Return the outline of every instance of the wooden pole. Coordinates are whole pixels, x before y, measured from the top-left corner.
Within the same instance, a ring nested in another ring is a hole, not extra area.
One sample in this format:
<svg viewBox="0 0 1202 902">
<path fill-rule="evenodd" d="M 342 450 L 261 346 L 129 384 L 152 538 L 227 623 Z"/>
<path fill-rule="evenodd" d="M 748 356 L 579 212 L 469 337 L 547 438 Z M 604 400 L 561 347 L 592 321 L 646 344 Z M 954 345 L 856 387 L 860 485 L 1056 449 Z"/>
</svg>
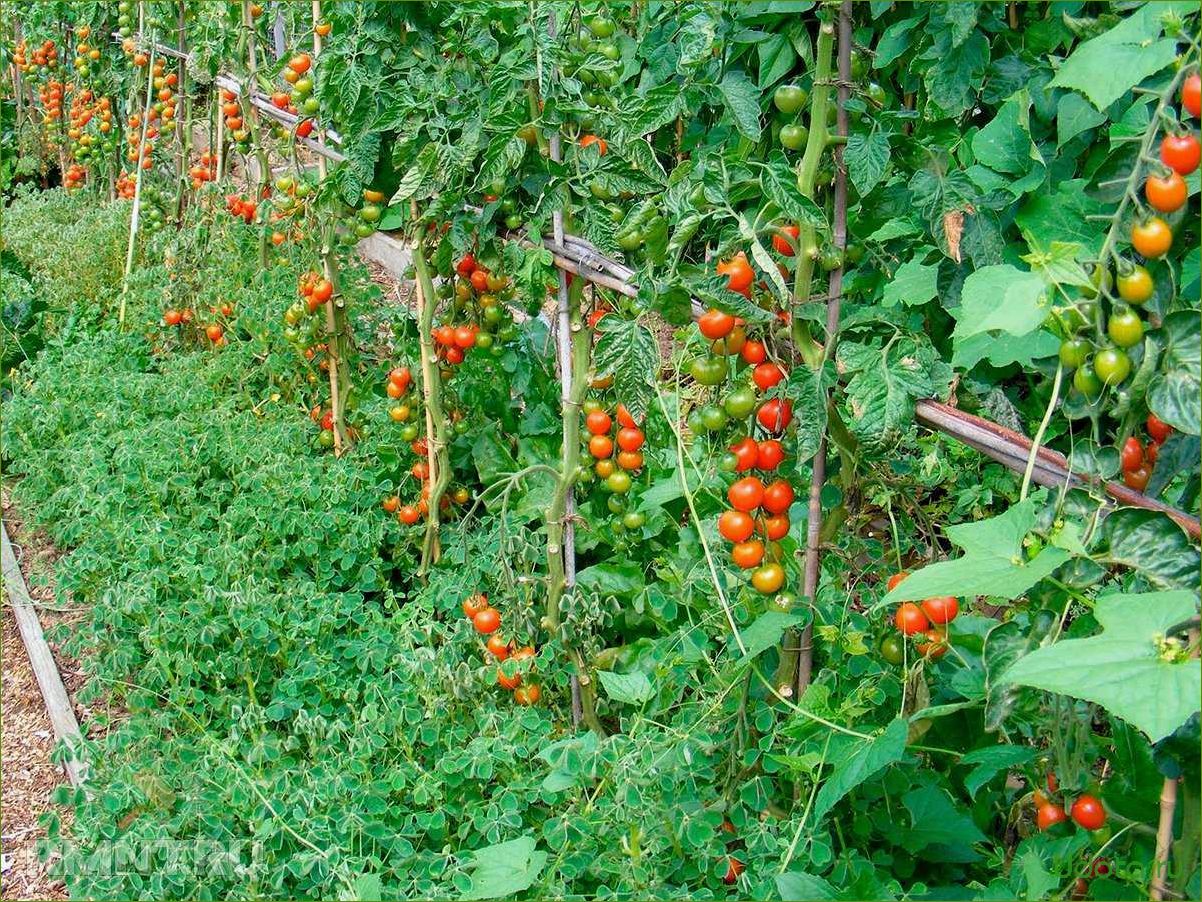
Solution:
<svg viewBox="0 0 1202 902">
<path fill-rule="evenodd" d="M 144 151 L 150 111 L 153 103 L 153 73 L 155 58 L 155 51 L 152 45 L 148 58 L 147 67 L 147 86 L 146 101 L 141 118 L 141 133 L 136 155 L 135 189 L 126 259 L 123 275 L 118 322 L 123 327 L 127 306 L 128 281 L 132 270 L 140 219 L 140 208 L 144 169 L 142 156 Z"/>
</svg>

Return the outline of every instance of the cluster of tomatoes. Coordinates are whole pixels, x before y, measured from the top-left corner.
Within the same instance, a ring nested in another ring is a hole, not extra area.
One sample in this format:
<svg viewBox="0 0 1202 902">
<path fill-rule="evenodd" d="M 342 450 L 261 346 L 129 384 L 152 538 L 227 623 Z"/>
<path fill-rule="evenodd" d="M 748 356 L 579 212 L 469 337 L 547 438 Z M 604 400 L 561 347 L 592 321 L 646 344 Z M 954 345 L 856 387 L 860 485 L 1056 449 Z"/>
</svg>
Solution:
<svg viewBox="0 0 1202 902">
<path fill-rule="evenodd" d="M 297 292 L 299 299 L 288 307 L 283 314 L 284 329 L 283 333 L 286 340 L 308 353 L 314 347 L 320 325 L 318 319 L 312 315 L 334 296 L 334 284 L 318 272 L 310 270 L 299 276 Z"/>
<path fill-rule="evenodd" d="M 532 662 L 537 652 L 530 646 L 519 647 L 500 635 L 501 615 L 489 602 L 483 593 L 470 596 L 462 604 L 463 612 L 472 622 L 477 632 L 486 638 L 486 650 L 498 663 L 496 681 L 499 686 L 513 692 L 514 701 L 519 705 L 528 706 L 537 704 L 541 697 L 541 686 L 529 680 L 530 666 L 521 662 Z M 505 666 L 507 660 L 515 663 Z"/>
<path fill-rule="evenodd" d="M 64 86 L 62 82 L 56 79 L 50 79 L 39 88 L 39 98 L 44 110 L 44 121 L 47 126 L 51 126 L 61 120 L 64 94 Z"/>
<path fill-rule="evenodd" d="M 579 478 L 584 482 L 590 482 L 595 478 L 609 495 L 606 505 L 617 520 L 614 525 L 626 530 L 640 530 L 645 522 L 645 514 L 629 508 L 629 494 L 633 486 L 633 480 L 645 464 L 642 449 L 645 444 L 645 434 L 627 407 L 619 402 L 616 406 L 612 417 L 598 400 L 589 398 L 582 405 L 585 418 L 584 423 L 588 436 L 585 453 L 582 457 Z"/>
<path fill-rule="evenodd" d="M 111 153 L 116 147 L 111 100 L 105 96 L 96 97 L 91 89 L 85 88 L 74 92 L 69 111 L 68 136 L 72 143 L 71 152 L 73 159 L 80 162 L 98 153 Z M 94 121 L 96 125 L 94 130 L 88 128 Z"/>
<path fill-rule="evenodd" d="M 57 69 L 58 54 L 55 41 L 48 39 L 30 52 L 24 39 L 19 41 L 14 48 L 13 61 L 20 71 L 31 75 L 35 74 L 46 75 L 49 71 Z"/>
<path fill-rule="evenodd" d="M 162 318 L 164 325 L 171 327 L 179 327 L 192 322 L 194 317 L 193 311 L 189 308 L 176 308 L 172 307 L 164 311 Z"/>
<path fill-rule="evenodd" d="M 226 196 L 226 207 L 228 212 L 236 218 L 240 218 L 247 224 L 252 224 L 255 220 L 258 208 L 256 201 L 244 194 L 232 193 Z"/>
<path fill-rule="evenodd" d="M 163 229 L 168 221 L 168 217 L 166 212 L 169 199 L 165 193 L 157 186 L 144 183 L 142 188 L 140 212 L 143 227 L 151 234 L 157 233 Z"/>
<path fill-rule="evenodd" d="M 916 650 L 923 658 L 940 659 L 946 653 L 949 646 L 947 627 L 957 617 L 959 610 L 958 600 L 952 596 L 936 596 L 923 600 L 920 604 L 905 602 L 899 605 L 894 617 L 894 624 L 904 638 L 917 638 Z M 888 636 L 882 640 L 880 651 L 885 660 L 892 664 L 901 664 L 905 657 L 902 640 L 895 636 Z M 905 571 L 889 577 L 887 587 L 890 592 L 909 575 Z"/>
<path fill-rule="evenodd" d="M 340 234 L 345 244 L 352 244 L 375 233 L 383 213 L 386 197 L 383 191 L 369 187 L 362 191 L 363 203 L 357 208 L 347 205 L 343 207 L 341 219 L 342 230 Z"/>
<path fill-rule="evenodd" d="M 224 88 L 221 93 L 221 112 L 224 119 L 225 128 L 232 141 L 237 145 L 238 149 L 244 153 L 249 149 L 250 132 L 244 119 L 242 106 L 236 93 Z"/>
<path fill-rule="evenodd" d="M 131 37 L 133 33 L 133 21 L 132 14 L 134 10 L 134 5 L 132 0 L 120 0 L 118 7 L 118 14 L 117 18 L 118 32 L 121 37 L 127 39 Z"/>
<path fill-rule="evenodd" d="M 324 450 L 332 449 L 335 443 L 334 434 L 334 416 L 332 408 L 327 408 L 317 405 L 310 412 L 310 419 L 318 425 L 319 430 L 317 440 L 318 447 Z"/>
<path fill-rule="evenodd" d="M 1123 479 L 1128 487 L 1142 492 L 1146 487 L 1159 454 L 1160 447 L 1172 432 L 1172 428 L 1150 412 L 1145 423 L 1149 439 L 1146 446 L 1135 436 L 1128 437 L 1122 446 L 1120 457 Z"/>
<path fill-rule="evenodd" d="M 303 176 L 285 174 L 278 177 L 274 183 L 275 190 L 271 197 L 272 211 L 270 219 L 274 226 L 271 237 L 272 243 L 278 247 L 291 237 L 298 240 L 304 234 L 299 224 L 295 224 L 290 232 L 286 224 L 289 220 L 298 223 L 305 215 L 309 198 L 313 195 L 314 186 L 312 182 Z"/>
<path fill-rule="evenodd" d="M 1098 293 L 1104 294 L 1112 301 L 1105 329 L 1111 345 L 1096 350 L 1089 340 L 1072 334 L 1060 346 L 1059 358 L 1065 369 L 1073 371 L 1073 386 L 1088 399 L 1098 396 L 1105 386 L 1118 386 L 1128 378 L 1133 368 L 1126 349 L 1140 345 L 1146 328 L 1138 310 L 1156 295 L 1156 280 L 1145 264 L 1119 258 L 1114 275 L 1104 263 L 1094 267 L 1091 273 L 1092 285 L 1081 292 L 1085 302 L 1070 310 L 1069 329 L 1074 332 L 1091 324 L 1094 320 Z M 1160 142 L 1159 163 L 1153 162 L 1143 186 L 1147 207 L 1131 226 L 1129 237 L 1131 249 L 1147 263 L 1163 258 L 1173 246 L 1173 227 L 1160 214 L 1171 216 L 1187 205 L 1188 193 L 1185 177 L 1197 170 L 1202 159 L 1202 147 L 1197 136 L 1183 126 L 1180 131 L 1165 134 Z M 1185 80 L 1181 95 L 1182 108 L 1194 117 L 1198 116 L 1199 76 L 1195 72 Z"/>
<path fill-rule="evenodd" d="M 79 77 L 85 79 L 89 78 L 91 74 L 91 64 L 99 61 L 101 57 L 100 48 L 89 45 L 87 41 L 91 33 L 91 27 L 85 24 L 79 26 L 74 30 L 77 41 L 76 48 L 76 55 L 73 62 L 75 70 Z"/>
<path fill-rule="evenodd" d="M 785 574 L 779 542 L 787 535 L 790 527 L 788 512 L 796 495 L 791 484 L 783 478 L 772 478 L 786 456 L 781 442 L 775 439 L 757 441 L 748 435 L 731 447 L 731 452 L 737 459 L 735 472 L 743 475 L 731 484 L 727 493 L 730 508 L 722 512 L 718 519 L 718 529 L 723 538 L 732 543 L 731 560 L 740 569 L 752 571 L 751 585 L 762 595 L 776 595 L 785 583 Z"/>
<path fill-rule="evenodd" d="M 295 130 L 296 136 L 304 138 L 311 134 L 315 124 L 314 117 L 320 108 L 319 102 L 313 94 L 314 83 L 311 75 L 312 59 L 308 53 L 301 52 L 292 56 L 284 68 L 283 77 L 292 87 L 288 109 L 302 117 Z M 279 102 L 273 101 L 277 106 Z"/>
<path fill-rule="evenodd" d="M 1046 779 L 1047 793 L 1037 788 L 1033 793 L 1033 800 L 1036 810 L 1036 824 L 1041 831 L 1045 831 L 1071 818 L 1080 828 L 1092 831 L 1102 829 L 1107 819 L 1107 813 L 1101 800 L 1090 793 L 1083 793 L 1074 800 L 1068 810 L 1056 798 L 1059 790 L 1057 776 L 1049 772 Z"/>
<path fill-rule="evenodd" d="M 68 193 L 82 188 L 87 176 L 87 168 L 78 163 L 72 163 L 63 175 L 63 184 Z"/>
<path fill-rule="evenodd" d="M 442 296 L 450 295 L 453 311 L 450 320 L 433 330 L 432 334 L 440 360 L 444 362 L 443 373 L 444 379 L 452 375 L 449 367 L 462 363 L 466 351 L 474 347 L 489 351 L 496 357 L 502 353 L 504 344 L 515 339 L 518 334 L 506 304 L 514 295 L 513 283 L 504 273 L 492 271 L 477 261 L 472 254 L 467 254 L 456 263 L 455 269 L 458 279 L 442 283 L 438 290 Z"/>
<path fill-rule="evenodd" d="M 133 174 L 126 171 L 122 171 L 116 180 L 115 185 L 117 196 L 122 199 L 131 200 L 135 197 L 136 189 L 136 180 Z"/>
<path fill-rule="evenodd" d="M 189 168 L 188 172 L 193 190 L 198 190 L 207 182 L 216 180 L 217 158 L 216 153 L 206 150 L 199 155 L 198 162 Z"/>
</svg>

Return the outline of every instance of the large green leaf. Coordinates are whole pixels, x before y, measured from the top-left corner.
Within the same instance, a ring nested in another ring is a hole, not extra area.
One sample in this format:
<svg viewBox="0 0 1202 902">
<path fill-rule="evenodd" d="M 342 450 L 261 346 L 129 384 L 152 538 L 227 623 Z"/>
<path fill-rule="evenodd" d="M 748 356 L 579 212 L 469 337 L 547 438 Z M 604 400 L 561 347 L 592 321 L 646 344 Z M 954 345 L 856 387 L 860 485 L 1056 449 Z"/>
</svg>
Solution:
<svg viewBox="0 0 1202 902">
<path fill-rule="evenodd" d="M 776 889 L 780 899 L 785 900 L 833 900 L 839 897 L 836 889 L 826 879 L 810 873 L 798 871 L 783 872 L 775 876 Z"/>
<path fill-rule="evenodd" d="M 777 645 L 786 631 L 804 622 L 802 615 L 773 611 L 769 611 L 762 614 L 748 627 L 740 632 L 745 650 L 744 660 L 749 660 L 769 648 Z"/>
<path fill-rule="evenodd" d="M 999 331 L 1016 336 L 1026 335 L 1040 327 L 1048 315 L 1051 303 L 1044 280 L 1037 274 L 1020 270 L 1008 264 L 1000 264 L 976 270 L 965 281 L 953 336 L 956 342 L 981 333 Z"/>
<path fill-rule="evenodd" d="M 938 264 L 926 264 L 922 262 L 928 255 L 932 249 L 928 246 L 918 250 L 913 258 L 903 264 L 895 271 L 891 280 L 886 284 L 881 303 L 886 306 L 896 305 L 899 301 L 908 306 L 915 306 L 923 304 L 934 298 L 937 294 Z"/>
<path fill-rule="evenodd" d="M 857 133 L 849 137 L 844 152 L 844 160 L 848 169 L 848 176 L 852 184 L 861 196 L 865 196 L 877 185 L 884 174 L 889 162 L 890 154 L 890 143 L 888 134 L 875 127 L 866 135 Z"/>
<path fill-rule="evenodd" d="M 537 849 L 534 838 L 527 836 L 474 851 L 471 869 L 471 888 L 461 894 L 460 898 L 464 900 L 496 899 L 522 892 L 530 887 L 538 877 L 546 863 L 547 853 Z"/>
<path fill-rule="evenodd" d="M 1124 508 L 1110 514 L 1103 522 L 1102 531 L 1104 549 L 1099 558 L 1101 563 L 1117 564 L 1134 569 L 1154 587 L 1162 589 L 1197 588 L 1201 561 L 1198 550 L 1181 528 L 1164 513 L 1133 508 Z"/>
<path fill-rule="evenodd" d="M 965 552 L 964 556 L 950 561 L 934 563 L 913 573 L 887 594 L 879 604 L 884 605 L 942 595 L 965 597 L 981 595 L 1007 599 L 1018 598 L 1070 558 L 1069 552 L 1048 545 L 1028 561 L 1024 555 L 1023 540 L 1035 524 L 1037 504 L 1042 503 L 1042 495 L 1032 495 L 1026 501 L 1012 506 L 1004 513 L 991 519 L 948 527 L 947 534 L 950 540 Z"/>
<path fill-rule="evenodd" d="M 886 767 L 901 760 L 905 753 L 905 746 L 908 733 L 908 721 L 904 718 L 895 718 L 880 735 L 868 740 L 858 740 L 852 749 L 841 757 L 830 776 L 824 781 L 815 798 L 811 824 L 818 825 L 828 812 L 850 791 Z"/>
<path fill-rule="evenodd" d="M 963 756 L 959 761 L 959 765 L 976 765 L 964 780 L 969 796 L 974 798 L 978 790 L 998 774 L 1035 759 L 1038 753 L 1035 748 L 1028 746 L 1001 744 L 977 749 Z"/>
<path fill-rule="evenodd" d="M 1202 393 L 1202 325 L 1197 310 L 1176 312 L 1165 318 L 1161 331 L 1166 343 L 1159 370 L 1148 385 L 1148 405 L 1160 419 L 1182 432 L 1192 435 L 1202 434 L 1199 398 Z"/>
<path fill-rule="evenodd" d="M 978 162 L 996 171 L 1014 176 L 1030 172 L 1033 166 L 1043 166 L 1044 162 L 1030 135 L 1030 96 L 1025 87 L 1005 102 L 991 121 L 978 131 L 972 140 L 973 153 Z"/>
<path fill-rule="evenodd" d="M 612 700 L 623 703 L 639 705 L 644 703 L 654 696 L 654 690 L 646 674 L 639 671 L 631 673 L 619 673 L 608 671 L 598 671 L 597 675 L 608 697 Z"/>
<path fill-rule="evenodd" d="M 902 800 L 911 817 L 911 825 L 900 832 L 901 845 L 913 853 L 932 845 L 951 847 L 966 847 L 978 842 L 984 842 L 987 838 L 974 824 L 970 815 L 957 808 L 945 791 L 936 786 L 928 784 L 914 789 L 904 795 Z"/>
<path fill-rule="evenodd" d="M 850 413 L 849 424 L 859 438 L 871 444 L 886 445 L 897 440 L 903 430 L 912 424 L 915 398 L 942 395 L 950 379 L 950 371 L 927 341 L 909 337 L 901 337 L 885 343 L 865 343 L 849 341 L 840 344 L 837 353 L 839 370 L 848 379 L 846 395 Z"/>
<path fill-rule="evenodd" d="M 1198 604 L 1196 594 L 1186 591 L 1108 595 L 1097 602 L 1094 613 L 1104 632 L 1089 638 L 1063 640 L 1035 651 L 1015 663 L 1003 674 L 1003 680 L 1092 701 L 1146 733 L 1153 742 L 1170 734 L 1199 708 L 1199 697 L 1202 692 L 1202 663 L 1197 659 L 1170 660 L 1162 644 L 1167 630 L 1197 616 Z"/>
<path fill-rule="evenodd" d="M 638 321 L 611 315 L 603 317 L 597 324 L 598 338 L 593 357 L 594 368 L 597 376 L 613 375 L 625 393 L 625 402 L 639 417 L 645 412 L 654 394 L 661 367 L 659 346 L 653 333 Z"/>
<path fill-rule="evenodd" d="M 759 99 L 759 91 L 753 81 L 741 70 L 733 69 L 727 72 L 718 86 L 727 109 L 740 132 L 753 141 L 759 141 L 761 130 Z"/>
</svg>

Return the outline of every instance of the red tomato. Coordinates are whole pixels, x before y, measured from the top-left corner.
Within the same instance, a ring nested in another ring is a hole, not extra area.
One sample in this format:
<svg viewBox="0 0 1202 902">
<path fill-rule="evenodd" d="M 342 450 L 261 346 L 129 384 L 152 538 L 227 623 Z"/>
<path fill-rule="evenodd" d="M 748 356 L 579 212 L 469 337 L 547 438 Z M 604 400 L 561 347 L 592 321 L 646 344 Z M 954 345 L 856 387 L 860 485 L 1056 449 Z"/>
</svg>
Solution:
<svg viewBox="0 0 1202 902">
<path fill-rule="evenodd" d="M 1121 468 L 1125 471 L 1134 470 L 1143 464 L 1144 460 L 1144 450 L 1142 445 L 1138 438 L 1133 436 L 1126 439 L 1121 450 Z"/>
<path fill-rule="evenodd" d="M 1163 422 L 1153 413 L 1149 413 L 1146 422 L 1146 428 L 1149 435 L 1159 443 L 1163 443 L 1169 436 L 1172 432 L 1172 427 Z"/>
<path fill-rule="evenodd" d="M 612 427 L 612 421 L 610 416 L 603 411 L 593 411 L 586 415 L 585 425 L 587 430 L 593 435 L 607 435 Z"/>
<path fill-rule="evenodd" d="M 1066 820 L 1067 816 L 1064 810 L 1060 805 L 1050 802 L 1040 806 L 1037 812 L 1037 824 L 1040 830 L 1046 830 L 1057 824 Z"/>
<path fill-rule="evenodd" d="M 1187 77 L 1182 85 L 1181 96 L 1182 105 L 1195 119 L 1202 115 L 1202 79 L 1196 71 Z"/>
<path fill-rule="evenodd" d="M 471 274 L 469 278 L 472 286 L 477 292 L 485 292 L 487 289 L 487 281 L 488 275 L 487 271 L 481 268 L 477 268 Z"/>
<path fill-rule="evenodd" d="M 1145 450 L 1145 458 L 1148 463 L 1154 465 L 1157 461 L 1160 448 L 1160 443 L 1154 441 L 1150 441 Z"/>
<path fill-rule="evenodd" d="M 699 329 L 704 336 L 712 341 L 724 338 L 733 330 L 735 323 L 735 316 L 725 312 L 712 308 L 699 318 L 697 322 Z"/>
<path fill-rule="evenodd" d="M 749 340 L 745 342 L 740 354 L 743 360 L 750 365 L 755 366 L 763 363 L 766 359 L 767 354 L 766 347 L 762 342 L 755 340 Z"/>
<path fill-rule="evenodd" d="M 487 596 L 482 593 L 478 593 L 468 597 L 462 602 L 461 607 L 466 617 L 472 619 L 477 614 L 490 607 Z"/>
<path fill-rule="evenodd" d="M 773 248 L 779 253 L 788 257 L 793 257 L 799 234 L 799 225 L 791 224 L 780 228 L 772 235 Z"/>
<path fill-rule="evenodd" d="M 459 260 L 456 266 L 456 272 L 464 278 L 470 278 L 471 274 L 478 267 L 474 257 L 469 253 Z"/>
<path fill-rule="evenodd" d="M 905 602 L 900 605 L 895 613 L 894 621 L 897 628 L 907 637 L 929 629 L 930 625 L 928 619 L 919 606 L 912 602 Z"/>
<path fill-rule="evenodd" d="M 758 540 L 751 540 L 735 544 L 731 553 L 733 563 L 741 569 L 750 569 L 758 566 L 764 558 L 764 544 Z"/>
<path fill-rule="evenodd" d="M 593 435 L 590 439 L 588 445 L 589 452 L 596 460 L 603 460 L 612 456 L 613 452 L 613 441 L 606 435 Z"/>
<path fill-rule="evenodd" d="M 460 326 L 455 329 L 454 340 L 456 347 L 462 350 L 466 350 L 471 348 L 475 345 L 476 335 L 476 329 L 471 326 Z"/>
<path fill-rule="evenodd" d="M 579 143 L 580 147 L 584 148 L 592 145 L 597 144 L 600 156 L 604 156 L 607 152 L 607 142 L 603 139 L 591 134 L 587 134 L 582 136 Z"/>
<path fill-rule="evenodd" d="M 758 443 L 757 450 L 757 468 L 764 470 L 771 471 L 776 469 L 784 460 L 785 454 L 782 444 L 778 440 L 770 439 Z"/>
<path fill-rule="evenodd" d="M 753 379 L 758 388 L 762 391 L 766 391 L 777 384 L 785 378 L 785 372 L 777 363 L 767 362 L 756 366 L 753 372 Z"/>
<path fill-rule="evenodd" d="M 784 480 L 776 480 L 764 489 L 761 505 L 765 510 L 773 514 L 783 514 L 787 512 L 794 499 L 794 492 L 790 484 Z"/>
<path fill-rule="evenodd" d="M 1150 470 L 1146 464 L 1142 464 L 1134 469 L 1124 471 L 1123 476 L 1124 483 L 1129 487 L 1139 492 L 1143 492 L 1147 485 L 1150 478 Z"/>
<path fill-rule="evenodd" d="M 736 472 L 744 472 L 757 466 L 758 460 L 758 446 L 754 439 L 747 437 L 729 448 L 736 457 Z"/>
<path fill-rule="evenodd" d="M 904 571 L 891 575 L 887 582 L 887 590 L 891 591 L 906 578 L 909 576 L 908 572 Z"/>
<path fill-rule="evenodd" d="M 490 634 L 499 629 L 501 620 L 499 612 L 495 609 L 491 607 L 479 612 L 472 618 L 475 629 L 482 634 Z"/>
<path fill-rule="evenodd" d="M 1096 830 L 1102 827 L 1107 817 L 1105 809 L 1100 800 L 1089 794 L 1083 794 L 1076 799 L 1071 807 L 1070 812 L 1073 820 L 1081 827 L 1088 830 Z"/>
<path fill-rule="evenodd" d="M 728 490 L 728 499 L 734 509 L 740 511 L 749 512 L 753 511 L 759 507 L 764 497 L 764 485 L 758 477 L 745 477 L 732 484 Z"/>
<path fill-rule="evenodd" d="M 924 600 L 921 604 L 922 610 L 932 623 L 942 625 L 949 623 L 958 615 L 958 602 L 956 598 L 951 596 L 937 596 Z"/>
<path fill-rule="evenodd" d="M 748 513 L 737 510 L 726 510 L 719 516 L 718 525 L 718 532 L 728 541 L 737 543 L 746 541 L 752 534 L 754 530 L 754 520 Z"/>
<path fill-rule="evenodd" d="M 754 277 L 754 273 L 744 253 L 740 251 L 735 257 L 727 261 L 720 261 L 716 266 L 717 274 L 727 276 L 728 280 L 727 286 L 729 290 L 748 296 Z"/>
<path fill-rule="evenodd" d="M 928 629 L 925 634 L 927 641 L 917 643 L 916 648 L 919 654 L 934 660 L 942 657 L 946 654 L 948 647 L 946 635 L 937 629 Z"/>
<path fill-rule="evenodd" d="M 1174 135 L 1168 134 L 1161 141 L 1160 156 L 1162 161 L 1182 176 L 1188 175 L 1198 168 L 1202 155 L 1202 147 L 1196 137 L 1191 134 Z"/>
<path fill-rule="evenodd" d="M 1150 206 L 1160 212 L 1171 213 L 1181 208 L 1187 202 L 1188 190 L 1184 178 L 1178 173 L 1174 171 L 1169 173 L 1165 179 L 1154 174 L 1150 174 L 1145 184 L 1145 194 Z"/>
<path fill-rule="evenodd" d="M 634 418 L 628 409 L 624 404 L 620 403 L 616 407 L 616 416 L 620 426 L 626 428 L 634 428 L 638 425 Z"/>
<path fill-rule="evenodd" d="M 766 517 L 758 526 L 769 541 L 779 541 L 787 535 L 790 527 L 790 520 L 786 514 L 780 514 Z"/>
<path fill-rule="evenodd" d="M 736 883 L 739 877 L 745 870 L 745 864 L 738 859 L 728 855 L 727 861 L 728 865 L 726 873 L 723 878 L 723 882 L 728 885 L 732 885 Z"/>
<path fill-rule="evenodd" d="M 643 432 L 636 427 L 624 427 L 619 430 L 617 437 L 617 442 L 620 449 L 624 451 L 631 452 L 637 451 L 645 444 L 645 436 Z"/>
<path fill-rule="evenodd" d="M 791 403 L 784 399 L 774 398 L 765 402 L 760 408 L 757 414 L 758 421 L 765 430 L 772 434 L 780 434 L 788 427 L 792 419 Z"/>
<path fill-rule="evenodd" d="M 507 640 L 501 637 L 499 633 L 494 633 L 488 637 L 486 644 L 487 650 L 499 661 L 504 661 L 510 656 L 510 646 Z"/>
<path fill-rule="evenodd" d="M 381 503 L 383 510 L 388 513 L 395 513 L 398 509 L 400 505 L 399 499 L 395 494 L 384 498 Z"/>
</svg>

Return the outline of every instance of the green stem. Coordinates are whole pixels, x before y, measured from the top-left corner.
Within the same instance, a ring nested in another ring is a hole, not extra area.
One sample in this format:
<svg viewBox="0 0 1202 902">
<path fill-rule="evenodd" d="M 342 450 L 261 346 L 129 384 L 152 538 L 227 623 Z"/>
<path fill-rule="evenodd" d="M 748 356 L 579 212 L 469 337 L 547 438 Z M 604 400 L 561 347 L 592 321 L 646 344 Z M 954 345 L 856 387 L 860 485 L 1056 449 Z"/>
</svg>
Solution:
<svg viewBox="0 0 1202 902">
<path fill-rule="evenodd" d="M 426 252 L 424 231 L 414 246 L 413 258 L 420 307 L 418 331 L 421 360 L 422 386 L 430 433 L 427 440 L 435 466 L 431 467 L 426 530 L 423 544 L 419 576 L 425 577 L 438 555 L 437 545 L 439 528 L 440 502 L 450 481 L 449 434 L 446 415 L 443 408 L 441 379 L 432 334 L 435 309 L 437 302 Z"/>
</svg>

